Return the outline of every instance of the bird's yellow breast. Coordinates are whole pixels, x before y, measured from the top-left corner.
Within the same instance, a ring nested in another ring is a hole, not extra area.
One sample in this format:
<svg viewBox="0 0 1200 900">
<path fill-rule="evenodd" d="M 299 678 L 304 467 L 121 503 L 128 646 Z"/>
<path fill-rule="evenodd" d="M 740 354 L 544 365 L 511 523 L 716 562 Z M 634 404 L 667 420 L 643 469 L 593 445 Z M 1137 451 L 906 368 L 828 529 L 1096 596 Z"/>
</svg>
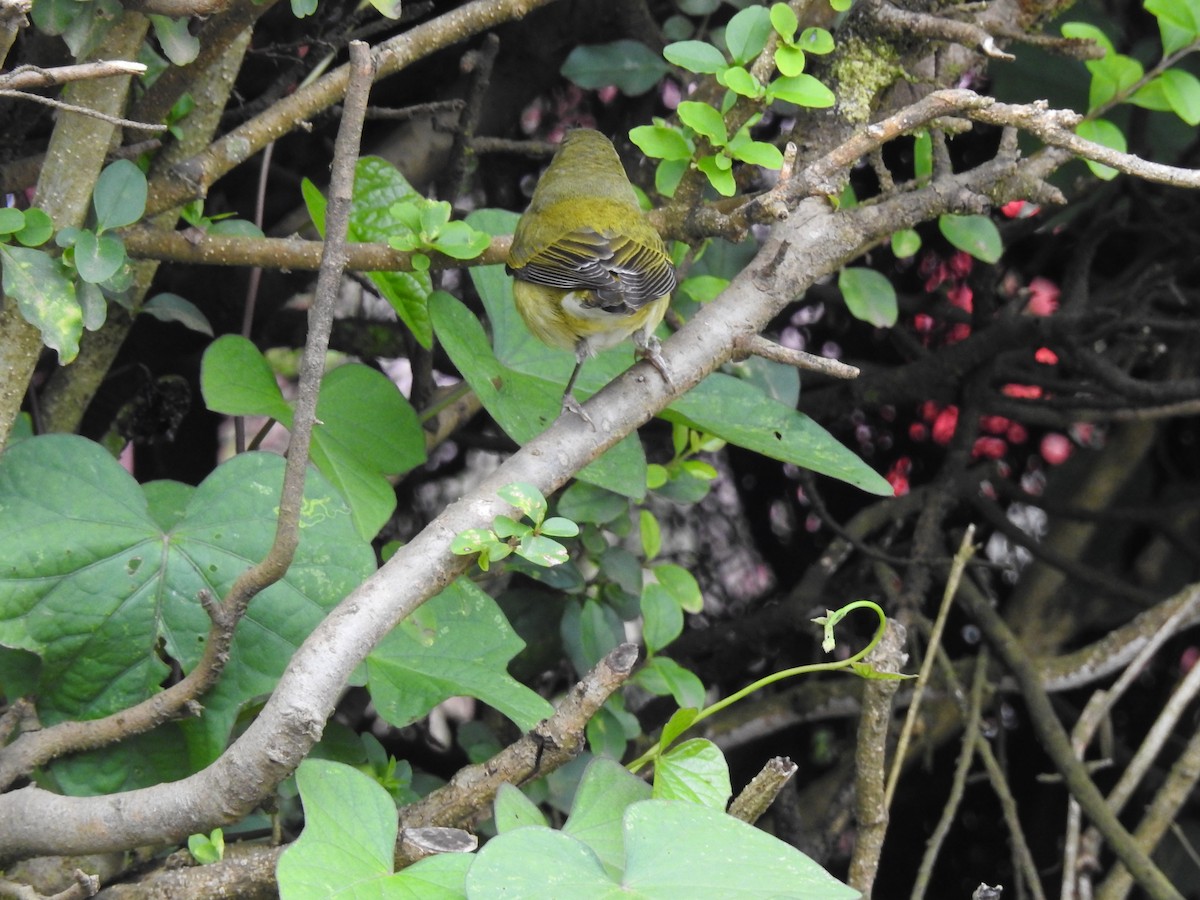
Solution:
<svg viewBox="0 0 1200 900">
<path fill-rule="evenodd" d="M 525 282 L 518 279 L 513 282 L 513 294 L 517 310 L 532 333 L 546 344 L 559 348 L 579 352 L 581 341 L 587 356 L 611 347 L 639 331 L 649 337 L 664 317 L 669 301 L 668 294 L 627 314 L 614 314 L 589 304 L 588 291 L 568 291 Z"/>
</svg>

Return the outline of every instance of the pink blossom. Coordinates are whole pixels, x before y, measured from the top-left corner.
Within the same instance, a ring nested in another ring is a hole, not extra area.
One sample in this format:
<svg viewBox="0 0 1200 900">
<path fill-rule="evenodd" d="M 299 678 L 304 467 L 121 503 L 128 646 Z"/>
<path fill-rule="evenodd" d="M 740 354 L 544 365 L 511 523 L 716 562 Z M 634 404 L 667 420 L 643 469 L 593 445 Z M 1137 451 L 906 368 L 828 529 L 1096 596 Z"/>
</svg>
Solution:
<svg viewBox="0 0 1200 900">
<path fill-rule="evenodd" d="M 1043 392 L 1041 387 L 1034 385 L 1006 384 L 1001 389 L 1003 394 L 1010 397 L 1022 399 L 1037 399 L 1041 397 Z"/>
<path fill-rule="evenodd" d="M 954 344 L 960 342 L 970 336 L 971 332 L 971 326 L 966 323 L 956 323 L 950 327 L 947 333 L 945 343 L 948 344 Z"/>
<path fill-rule="evenodd" d="M 1009 419 L 1003 416 L 995 415 L 985 415 L 980 417 L 980 426 L 982 430 L 991 434 L 997 435 L 1005 433 L 1009 427 L 1010 423 Z"/>
<path fill-rule="evenodd" d="M 665 79 L 662 84 L 660 97 L 663 104 L 666 108 L 672 110 L 676 109 L 682 98 L 682 92 L 679 84 L 670 79 Z"/>
<path fill-rule="evenodd" d="M 932 292 L 950 277 L 950 271 L 948 266 L 944 263 L 938 263 L 925 282 L 924 289 L 927 292 Z"/>
<path fill-rule="evenodd" d="M 1015 422 L 1010 425 L 1005 434 L 1007 441 L 1011 444 L 1023 444 L 1028 438 L 1028 432 L 1025 426 Z"/>
<path fill-rule="evenodd" d="M 957 425 L 959 411 L 957 406 L 951 405 L 942 410 L 937 416 L 933 424 L 931 432 L 933 441 L 941 445 L 947 445 L 954 436 Z"/>
<path fill-rule="evenodd" d="M 1054 432 L 1045 435 L 1041 440 L 1039 450 L 1041 456 L 1050 465 L 1061 465 L 1071 456 L 1073 449 L 1069 438 L 1060 433 Z"/>
<path fill-rule="evenodd" d="M 920 334 L 927 334 L 932 331 L 934 324 L 934 320 L 930 315 L 923 313 L 919 313 L 914 316 L 913 323 L 914 330 Z"/>
<path fill-rule="evenodd" d="M 965 277 L 971 272 L 974 261 L 972 257 L 964 251 L 960 250 L 953 254 L 949 261 L 949 267 L 952 273 L 960 279 Z"/>
<path fill-rule="evenodd" d="M 537 131 L 542 119 L 543 111 L 541 104 L 536 101 L 527 106 L 522 112 L 520 116 L 520 127 L 522 132 L 527 135 L 533 134 Z"/>
<path fill-rule="evenodd" d="M 912 422 L 908 429 L 908 435 L 910 439 L 915 442 L 922 442 L 926 440 L 928 436 L 928 429 L 926 425 L 920 422 Z"/>
<path fill-rule="evenodd" d="M 1058 309 L 1061 290 L 1058 285 L 1046 278 L 1039 276 L 1031 280 L 1028 286 L 1029 298 L 1026 309 L 1031 315 L 1040 316 L 1050 316 Z"/>
<path fill-rule="evenodd" d="M 973 311 L 973 290 L 967 285 L 963 283 L 952 288 L 947 291 L 947 298 L 952 305 L 969 313 Z"/>
<path fill-rule="evenodd" d="M 1039 363 L 1047 365 L 1056 365 L 1059 360 L 1058 356 L 1052 349 L 1045 347 L 1041 347 L 1035 353 L 1035 360 Z"/>
<path fill-rule="evenodd" d="M 1097 428 L 1095 423 L 1081 422 L 1072 424 L 1069 430 L 1070 435 L 1075 442 L 1084 447 L 1095 449 L 1101 449 L 1104 444 L 1104 432 Z"/>
<path fill-rule="evenodd" d="M 1179 668 L 1183 674 L 1189 673 L 1200 659 L 1200 648 L 1195 645 L 1190 645 L 1181 652 L 1179 662 Z"/>
<path fill-rule="evenodd" d="M 903 496 L 910 491 L 908 476 L 911 471 L 912 463 L 910 458 L 906 456 L 900 456 L 893 464 L 884 478 L 892 485 L 895 497 Z"/>
<path fill-rule="evenodd" d="M 976 439 L 972 449 L 972 456 L 976 458 L 999 459 L 1007 453 L 1008 445 L 1003 438 L 988 436 L 984 436 Z"/>
<path fill-rule="evenodd" d="M 1027 218 L 1040 213 L 1040 207 L 1025 200 L 1014 200 L 1001 206 L 1000 210 L 1003 215 L 1009 218 Z"/>
</svg>

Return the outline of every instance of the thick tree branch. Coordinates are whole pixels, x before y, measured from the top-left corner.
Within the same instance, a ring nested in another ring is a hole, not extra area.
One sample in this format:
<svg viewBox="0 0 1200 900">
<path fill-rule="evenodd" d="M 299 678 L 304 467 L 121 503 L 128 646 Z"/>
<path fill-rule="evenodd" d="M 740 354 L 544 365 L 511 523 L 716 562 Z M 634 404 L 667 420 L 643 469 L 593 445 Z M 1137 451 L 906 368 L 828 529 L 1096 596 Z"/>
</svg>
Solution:
<svg viewBox="0 0 1200 900">
<path fill-rule="evenodd" d="M 540 722 L 535 729 L 485 762 L 460 769 L 448 784 L 402 810 L 400 814 L 401 829 L 434 826 L 468 826 L 492 801 L 501 784 L 508 783 L 518 785 L 557 769 L 578 755 L 584 747 L 586 725 L 611 694 L 630 677 L 638 657 L 637 645 L 623 643 L 609 653 L 563 699 L 552 716 Z"/>
<path fill-rule="evenodd" d="M 322 250 L 322 241 L 294 238 L 261 238 L 206 234 L 197 230 L 174 231 L 138 226 L 120 232 L 128 253 L 135 258 L 205 265 L 246 266 L 311 271 L 318 269 Z M 347 268 L 353 271 L 411 271 L 412 253 L 396 250 L 384 244 L 355 242 L 347 245 Z M 491 246 L 471 264 L 482 265 L 501 263 L 506 259 L 511 236 L 494 238 Z M 427 252 L 433 270 L 462 267 L 465 263 L 434 252 Z"/>
</svg>

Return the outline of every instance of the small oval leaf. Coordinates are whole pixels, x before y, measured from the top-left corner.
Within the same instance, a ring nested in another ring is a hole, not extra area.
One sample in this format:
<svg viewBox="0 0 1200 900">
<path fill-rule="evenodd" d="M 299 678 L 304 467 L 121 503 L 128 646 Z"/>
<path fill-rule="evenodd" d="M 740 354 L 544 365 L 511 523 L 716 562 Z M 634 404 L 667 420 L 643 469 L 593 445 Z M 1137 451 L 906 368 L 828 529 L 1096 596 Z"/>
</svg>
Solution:
<svg viewBox="0 0 1200 900">
<path fill-rule="evenodd" d="M 838 284 L 850 313 L 860 320 L 879 327 L 891 327 L 897 321 L 898 309 L 896 294 L 891 282 L 882 274 L 872 269 L 856 267 L 843 269 L 839 275 Z"/>
</svg>

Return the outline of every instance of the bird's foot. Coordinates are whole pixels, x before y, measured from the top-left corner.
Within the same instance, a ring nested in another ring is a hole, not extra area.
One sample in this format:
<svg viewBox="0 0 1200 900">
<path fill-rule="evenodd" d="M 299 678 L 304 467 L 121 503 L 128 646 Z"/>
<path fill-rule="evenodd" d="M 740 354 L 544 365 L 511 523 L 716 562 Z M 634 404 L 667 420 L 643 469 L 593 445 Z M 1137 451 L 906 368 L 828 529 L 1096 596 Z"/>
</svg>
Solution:
<svg viewBox="0 0 1200 900">
<path fill-rule="evenodd" d="M 578 416 L 591 427 L 593 431 L 597 430 L 594 422 L 590 416 L 576 398 L 570 393 L 566 393 L 563 398 L 560 416 L 570 413 Z"/>
<path fill-rule="evenodd" d="M 650 362 L 659 373 L 668 387 L 674 389 L 674 382 L 661 352 L 661 344 L 656 336 L 651 335 L 642 343 L 635 342 L 636 346 L 635 355 L 639 358 Z"/>
</svg>

